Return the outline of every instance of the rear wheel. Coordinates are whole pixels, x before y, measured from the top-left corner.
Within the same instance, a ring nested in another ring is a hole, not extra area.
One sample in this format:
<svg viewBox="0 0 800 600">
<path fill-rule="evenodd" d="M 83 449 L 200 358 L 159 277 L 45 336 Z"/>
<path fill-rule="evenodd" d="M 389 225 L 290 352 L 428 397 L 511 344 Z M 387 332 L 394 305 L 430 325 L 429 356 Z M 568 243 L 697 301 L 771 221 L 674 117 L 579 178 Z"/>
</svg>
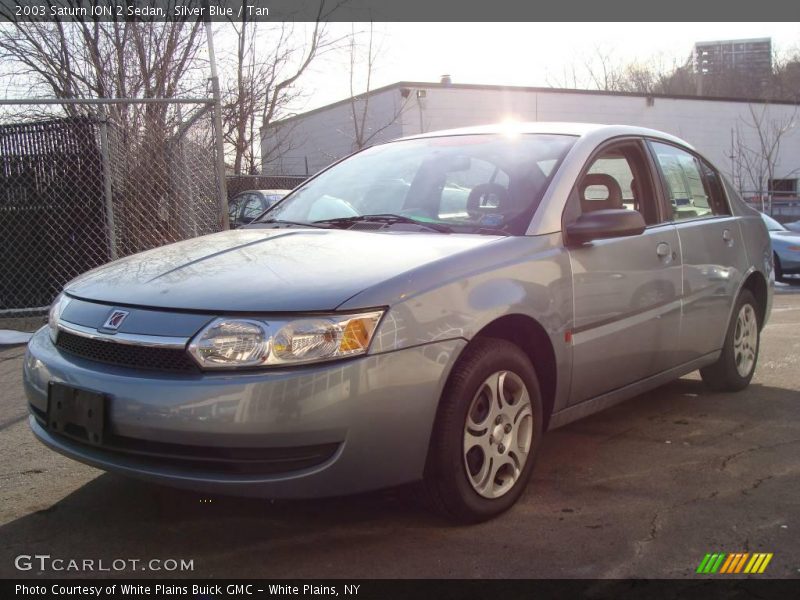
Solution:
<svg viewBox="0 0 800 600">
<path fill-rule="evenodd" d="M 700 370 L 703 381 L 712 389 L 719 391 L 738 391 L 744 389 L 750 382 L 754 373 L 758 357 L 760 338 L 760 326 L 756 301 L 750 290 L 744 289 L 740 294 L 735 305 L 720 357 L 716 363 Z"/>
<path fill-rule="evenodd" d="M 454 368 L 440 403 L 425 472 L 424 485 L 428 499 L 439 512 L 459 522 L 478 522 L 496 516 L 511 507 L 523 493 L 529 481 L 543 432 L 542 403 L 536 373 L 526 355 L 515 345 L 505 340 L 486 338 L 474 340 Z"/>
</svg>

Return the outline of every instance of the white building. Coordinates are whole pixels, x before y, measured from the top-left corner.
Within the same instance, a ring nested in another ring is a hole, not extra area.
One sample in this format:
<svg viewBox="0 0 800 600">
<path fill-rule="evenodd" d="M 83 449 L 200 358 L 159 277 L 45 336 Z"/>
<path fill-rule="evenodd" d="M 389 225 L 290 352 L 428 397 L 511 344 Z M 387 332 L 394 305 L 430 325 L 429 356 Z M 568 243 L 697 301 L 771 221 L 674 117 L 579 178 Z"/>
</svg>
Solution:
<svg viewBox="0 0 800 600">
<path fill-rule="evenodd" d="M 761 154 L 757 123 L 761 122 L 761 131 L 771 137 L 776 126 L 789 129 L 781 138 L 780 149 L 774 168 L 775 188 L 796 194 L 800 167 L 800 106 L 789 102 L 762 103 L 758 101 L 634 94 L 630 93 L 439 83 L 400 82 L 370 92 L 364 139 L 373 136 L 367 145 L 417 133 L 510 120 L 533 121 L 567 121 L 644 126 L 673 134 L 691 143 L 747 193 L 759 188 L 766 189 L 768 170 L 753 157 Z M 262 130 L 263 173 L 270 175 L 297 175 L 312 174 L 357 149 L 352 102 L 344 100 L 278 122 Z M 363 116 L 365 101 L 363 97 L 354 104 L 357 121 Z"/>
</svg>

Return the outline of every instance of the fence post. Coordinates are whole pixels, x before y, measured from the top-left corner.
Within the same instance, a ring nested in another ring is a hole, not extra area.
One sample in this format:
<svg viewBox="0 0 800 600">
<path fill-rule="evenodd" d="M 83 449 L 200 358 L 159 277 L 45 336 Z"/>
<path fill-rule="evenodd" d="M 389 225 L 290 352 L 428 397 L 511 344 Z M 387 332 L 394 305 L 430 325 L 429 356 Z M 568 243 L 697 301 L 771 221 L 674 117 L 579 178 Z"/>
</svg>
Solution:
<svg viewBox="0 0 800 600">
<path fill-rule="evenodd" d="M 104 190 L 106 221 L 108 229 L 109 251 L 111 260 L 116 260 L 118 257 L 112 190 L 109 144 L 108 139 L 108 120 L 104 110 L 101 113 L 100 130 L 102 166 L 104 185 Z"/>
<path fill-rule="evenodd" d="M 209 18 L 206 17 L 205 23 L 211 75 L 210 79 L 214 104 L 213 108 L 216 151 L 217 157 L 216 165 L 217 169 L 219 202 L 219 220 L 222 230 L 229 230 L 228 202 L 225 175 L 225 165 L 224 146 L 221 115 L 221 97 L 215 59 L 212 30 Z M 204 4 L 208 12 L 208 0 Z"/>
</svg>

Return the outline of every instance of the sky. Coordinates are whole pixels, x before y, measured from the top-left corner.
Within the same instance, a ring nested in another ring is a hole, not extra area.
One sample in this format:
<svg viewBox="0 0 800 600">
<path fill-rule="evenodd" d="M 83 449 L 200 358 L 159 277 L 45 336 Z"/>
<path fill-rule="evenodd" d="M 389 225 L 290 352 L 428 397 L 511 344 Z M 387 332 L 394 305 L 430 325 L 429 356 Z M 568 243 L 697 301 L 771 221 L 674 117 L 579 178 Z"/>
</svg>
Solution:
<svg viewBox="0 0 800 600">
<path fill-rule="evenodd" d="M 619 66 L 635 61 L 658 63 L 665 68 L 682 63 L 690 56 L 695 41 L 771 37 L 778 53 L 800 49 L 800 22 L 788 23 L 374 23 L 374 42 L 380 49 L 373 74 L 372 89 L 400 81 L 438 82 L 442 74 L 450 74 L 454 83 L 530 86 L 574 87 L 571 75 L 573 67 L 578 71 L 578 87 L 590 86 L 584 64 L 597 60 L 599 53 L 609 57 L 612 64 Z M 291 109 L 292 113 L 304 112 L 349 97 L 349 56 L 345 50 L 317 59 L 300 80 L 303 96 Z M 235 38 L 230 24 L 217 24 L 213 30 L 218 57 L 235 52 Z M 368 31 L 369 23 L 328 23 L 329 35 L 334 38 L 344 37 L 354 30 Z M 8 85 L 0 94 L 10 98 L 27 96 L 27 85 Z M 356 84 L 356 93 L 364 92 L 365 86 L 362 78 Z M 204 42 L 199 57 L 208 58 Z"/>
<path fill-rule="evenodd" d="M 570 72 L 573 64 L 580 69 L 601 52 L 619 64 L 653 59 L 667 66 L 688 58 L 696 41 L 766 37 L 771 37 L 777 52 L 800 48 L 800 23 L 375 23 L 375 38 L 380 44 L 381 50 L 373 77 L 372 89 L 402 80 L 436 82 L 442 74 L 450 74 L 454 83 L 466 83 L 557 87 L 563 84 L 565 71 Z M 343 56 L 331 56 L 318 62 L 302 81 L 307 98 L 295 110 L 304 111 L 349 97 L 349 79 L 342 71 Z M 331 23 L 331 35 L 347 34 L 351 29 L 350 23 Z"/>
</svg>

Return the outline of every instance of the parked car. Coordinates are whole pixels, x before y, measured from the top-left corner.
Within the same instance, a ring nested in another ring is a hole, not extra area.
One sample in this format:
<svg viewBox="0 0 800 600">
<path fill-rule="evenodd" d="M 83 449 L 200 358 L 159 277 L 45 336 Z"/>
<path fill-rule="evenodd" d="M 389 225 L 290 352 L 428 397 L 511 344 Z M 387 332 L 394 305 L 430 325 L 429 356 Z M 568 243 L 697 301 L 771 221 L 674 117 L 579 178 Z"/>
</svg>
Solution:
<svg viewBox="0 0 800 600">
<path fill-rule="evenodd" d="M 800 233 L 800 220 L 796 221 L 785 223 L 783 225 L 787 230 Z"/>
<path fill-rule="evenodd" d="M 275 189 L 269 190 L 249 190 L 241 192 L 232 198 L 229 202 L 229 220 L 231 229 L 237 228 L 249 223 L 288 194 L 291 190 Z"/>
<path fill-rule="evenodd" d="M 510 508 L 527 486 L 544 433 L 699 369 L 709 388 L 732 392 L 748 386 L 757 363 L 760 331 L 770 314 L 773 278 L 770 239 L 758 212 L 748 207 L 714 167 L 688 144 L 668 134 L 636 127 L 537 123 L 429 133 L 368 148 L 314 176 L 250 226 L 169 245 L 110 263 L 71 281 L 52 305 L 48 325 L 33 335 L 23 371 L 33 433 L 53 450 L 99 468 L 202 492 L 285 498 L 338 495 L 418 482 L 438 510 L 461 522 L 481 521 Z"/>
<path fill-rule="evenodd" d="M 796 282 L 800 284 L 800 280 L 785 277 L 789 275 L 800 275 L 800 232 L 791 231 L 770 216 L 762 213 L 762 217 L 767 227 L 772 245 L 775 275 L 777 281 L 792 283 Z"/>
</svg>

